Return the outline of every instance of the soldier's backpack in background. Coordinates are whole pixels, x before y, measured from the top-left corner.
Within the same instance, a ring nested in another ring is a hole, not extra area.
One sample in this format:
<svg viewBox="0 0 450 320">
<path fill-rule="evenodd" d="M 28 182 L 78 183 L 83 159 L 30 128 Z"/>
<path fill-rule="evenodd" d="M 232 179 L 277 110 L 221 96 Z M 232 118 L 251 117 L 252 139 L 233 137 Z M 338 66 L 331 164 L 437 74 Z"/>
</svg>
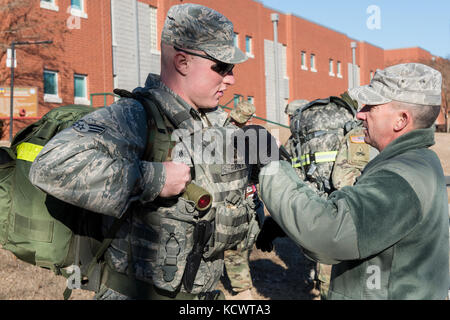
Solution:
<svg viewBox="0 0 450 320">
<path fill-rule="evenodd" d="M 356 112 L 356 106 L 352 105 L 345 100 L 339 97 L 332 96 L 325 99 L 319 99 L 312 101 L 296 110 L 291 120 L 290 127 L 291 132 L 297 143 L 295 148 L 296 154 L 292 161 L 293 168 L 298 168 L 297 172 L 300 174 L 302 179 L 308 181 L 315 189 L 329 193 L 335 189 L 332 183 L 331 175 L 337 154 L 344 140 L 344 136 L 352 129 L 357 126 L 358 122 L 355 118 Z"/>
</svg>

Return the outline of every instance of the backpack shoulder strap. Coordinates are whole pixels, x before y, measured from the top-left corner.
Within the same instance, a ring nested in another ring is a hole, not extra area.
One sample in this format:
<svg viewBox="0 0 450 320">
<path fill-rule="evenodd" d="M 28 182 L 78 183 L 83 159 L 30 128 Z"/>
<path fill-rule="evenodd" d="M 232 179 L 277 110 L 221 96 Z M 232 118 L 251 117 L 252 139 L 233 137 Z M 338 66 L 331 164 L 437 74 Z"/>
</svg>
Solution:
<svg viewBox="0 0 450 320">
<path fill-rule="evenodd" d="M 164 162 L 167 158 L 169 153 L 171 140 L 170 139 L 170 134 L 165 122 L 163 114 L 164 114 L 159 103 L 150 92 L 130 92 L 123 89 L 114 89 L 114 93 L 115 93 L 122 97 L 135 99 L 135 100 L 139 101 L 146 111 L 148 131 L 147 138 L 147 142 L 143 158 L 144 159 L 155 162 Z"/>
</svg>

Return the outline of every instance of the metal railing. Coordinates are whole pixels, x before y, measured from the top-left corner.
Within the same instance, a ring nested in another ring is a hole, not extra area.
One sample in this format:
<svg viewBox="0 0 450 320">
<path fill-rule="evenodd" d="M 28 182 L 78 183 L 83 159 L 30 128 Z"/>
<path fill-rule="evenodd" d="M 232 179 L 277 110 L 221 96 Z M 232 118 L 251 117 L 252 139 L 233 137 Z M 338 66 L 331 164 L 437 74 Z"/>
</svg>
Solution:
<svg viewBox="0 0 450 320">
<path fill-rule="evenodd" d="M 115 94 L 110 92 L 105 92 L 107 93 L 91 93 L 90 96 L 90 105 L 93 106 L 93 100 L 94 96 L 103 96 L 104 102 L 104 106 L 108 105 L 107 104 L 107 96 L 119 97 L 119 96 Z"/>
<path fill-rule="evenodd" d="M 109 96 L 119 97 L 119 96 L 113 93 L 107 92 L 105 93 L 94 93 L 90 94 L 90 103 L 92 107 L 93 105 L 93 97 L 95 96 L 99 96 L 103 95 L 104 97 L 104 106 L 108 105 L 107 104 L 106 100 L 108 95 Z M 289 126 L 279 123 L 254 115 L 252 118 L 258 119 L 266 122 L 269 123 L 286 128 L 289 128 Z M 233 108 L 227 106 L 229 104 L 234 101 L 235 97 L 233 97 L 233 98 L 223 105 L 219 105 L 222 109 L 233 110 Z M 244 97 L 241 95 L 237 95 L 235 96 Z"/>
</svg>

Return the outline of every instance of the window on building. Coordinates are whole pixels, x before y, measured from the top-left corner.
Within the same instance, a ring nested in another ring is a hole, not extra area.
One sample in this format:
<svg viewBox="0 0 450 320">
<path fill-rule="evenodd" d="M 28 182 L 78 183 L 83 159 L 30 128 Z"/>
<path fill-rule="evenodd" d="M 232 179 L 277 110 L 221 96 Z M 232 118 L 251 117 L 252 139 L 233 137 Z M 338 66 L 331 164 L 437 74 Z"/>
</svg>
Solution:
<svg viewBox="0 0 450 320">
<path fill-rule="evenodd" d="M 248 96 L 247 98 L 248 99 L 246 100 L 254 105 L 254 97 L 252 96 Z"/>
<path fill-rule="evenodd" d="M 335 76 L 334 69 L 334 64 L 333 59 L 329 59 L 329 75 L 331 76 Z"/>
<path fill-rule="evenodd" d="M 306 63 L 306 53 L 307 52 L 303 51 L 301 53 L 301 69 L 304 70 L 308 70 Z"/>
<path fill-rule="evenodd" d="M 370 74 L 370 79 L 371 81 L 374 75 L 374 73 L 371 69 Z"/>
<path fill-rule="evenodd" d="M 56 4 L 56 0 L 41 0 L 40 3 L 40 8 L 42 8 L 55 11 L 59 11 L 59 8 Z"/>
<path fill-rule="evenodd" d="M 233 103 L 235 108 L 238 104 L 239 104 L 241 96 L 240 94 L 234 94 Z"/>
<path fill-rule="evenodd" d="M 246 52 L 247 56 L 252 57 L 254 57 L 253 53 L 252 42 L 252 37 L 248 36 L 246 36 Z"/>
<path fill-rule="evenodd" d="M 85 5 L 85 1 L 87 0 L 71 0 L 70 13 L 70 14 L 74 16 L 78 16 L 83 18 L 87 18 L 86 10 Z"/>
<path fill-rule="evenodd" d="M 74 99 L 76 104 L 89 104 L 87 93 L 87 79 L 86 75 L 82 75 L 76 74 L 74 76 Z"/>
<path fill-rule="evenodd" d="M 150 46 L 152 51 L 158 51 L 157 42 L 158 37 L 157 32 L 157 8 L 150 6 L 149 5 L 150 11 Z"/>
<path fill-rule="evenodd" d="M 341 63 L 340 61 L 337 61 L 337 77 L 342 78 Z"/>
<path fill-rule="evenodd" d="M 312 72 L 317 72 L 316 65 L 316 59 L 315 54 L 311 54 L 310 59 L 310 67 Z"/>
<path fill-rule="evenodd" d="M 239 35 L 238 33 L 234 33 L 233 40 L 233 42 L 234 46 L 239 48 Z"/>
<path fill-rule="evenodd" d="M 61 103 L 62 101 L 59 96 L 58 85 L 58 74 L 56 71 L 44 70 L 44 101 L 46 102 L 50 102 Z"/>
</svg>

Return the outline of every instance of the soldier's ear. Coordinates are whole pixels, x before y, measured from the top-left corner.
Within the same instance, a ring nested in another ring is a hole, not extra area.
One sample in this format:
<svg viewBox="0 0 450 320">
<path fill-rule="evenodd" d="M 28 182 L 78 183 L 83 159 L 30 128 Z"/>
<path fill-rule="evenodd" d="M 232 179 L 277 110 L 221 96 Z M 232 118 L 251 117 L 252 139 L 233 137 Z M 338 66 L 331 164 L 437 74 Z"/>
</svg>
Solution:
<svg viewBox="0 0 450 320">
<path fill-rule="evenodd" d="M 397 117 L 394 123 L 394 127 L 393 128 L 395 132 L 398 132 L 403 130 L 409 126 L 412 125 L 412 115 L 410 111 L 408 110 L 398 110 L 397 114 L 396 112 L 396 117 Z"/>
<path fill-rule="evenodd" d="M 174 54 L 173 62 L 175 70 L 176 70 L 183 75 L 186 75 L 188 71 L 189 65 L 189 60 L 188 55 L 183 52 L 176 52 L 175 56 Z"/>
</svg>

